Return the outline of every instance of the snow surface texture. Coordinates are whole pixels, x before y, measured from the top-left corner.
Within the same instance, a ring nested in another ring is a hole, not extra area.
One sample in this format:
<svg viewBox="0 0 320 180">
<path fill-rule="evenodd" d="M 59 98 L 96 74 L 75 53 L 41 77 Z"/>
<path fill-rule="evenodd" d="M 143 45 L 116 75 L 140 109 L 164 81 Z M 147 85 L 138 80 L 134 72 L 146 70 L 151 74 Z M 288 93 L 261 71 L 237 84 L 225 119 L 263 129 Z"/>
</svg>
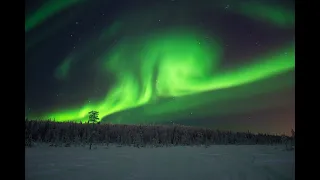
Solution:
<svg viewBox="0 0 320 180">
<path fill-rule="evenodd" d="M 241 145 L 215 145 L 208 148 L 202 147 L 172 147 L 150 148 L 121 147 L 111 146 L 107 147 L 99 146 L 92 150 L 82 147 L 50 147 L 44 146 L 40 147 L 26 148 L 25 172 L 26 180 L 290 180 L 295 179 L 295 162 L 294 151 L 285 151 L 285 146 Z"/>
</svg>

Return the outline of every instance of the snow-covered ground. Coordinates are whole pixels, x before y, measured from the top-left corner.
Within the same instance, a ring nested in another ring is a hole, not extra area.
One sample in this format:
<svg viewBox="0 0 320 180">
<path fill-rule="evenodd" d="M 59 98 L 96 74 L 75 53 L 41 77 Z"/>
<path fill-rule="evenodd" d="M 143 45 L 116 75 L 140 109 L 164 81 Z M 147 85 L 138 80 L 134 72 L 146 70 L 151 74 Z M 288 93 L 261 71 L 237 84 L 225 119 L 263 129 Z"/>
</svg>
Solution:
<svg viewBox="0 0 320 180">
<path fill-rule="evenodd" d="M 26 148 L 25 172 L 26 180 L 290 180 L 295 179 L 295 162 L 294 151 L 284 151 L 284 146 L 243 145 L 215 145 L 208 148 L 202 147 L 175 147 L 147 148 L 123 147 L 109 146 L 108 148 L 100 146 L 92 150 L 82 147 L 52 147 L 42 146 L 31 148 Z"/>
</svg>

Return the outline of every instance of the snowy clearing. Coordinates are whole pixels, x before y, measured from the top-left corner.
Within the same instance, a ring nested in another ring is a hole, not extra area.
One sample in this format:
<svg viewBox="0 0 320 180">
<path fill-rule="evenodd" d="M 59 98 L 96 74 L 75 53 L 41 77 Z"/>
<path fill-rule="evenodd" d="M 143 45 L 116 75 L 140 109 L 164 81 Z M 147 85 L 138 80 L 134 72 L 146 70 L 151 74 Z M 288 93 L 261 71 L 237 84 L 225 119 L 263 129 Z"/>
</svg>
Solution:
<svg viewBox="0 0 320 180">
<path fill-rule="evenodd" d="M 294 151 L 284 151 L 284 146 L 246 145 L 215 145 L 208 148 L 202 147 L 184 147 L 182 146 L 174 147 L 144 148 L 108 146 L 110 147 L 100 146 L 92 150 L 82 147 L 52 147 L 42 146 L 30 148 L 26 148 L 25 171 L 26 180 L 293 180 L 295 171 L 294 169 L 295 163 Z"/>
</svg>

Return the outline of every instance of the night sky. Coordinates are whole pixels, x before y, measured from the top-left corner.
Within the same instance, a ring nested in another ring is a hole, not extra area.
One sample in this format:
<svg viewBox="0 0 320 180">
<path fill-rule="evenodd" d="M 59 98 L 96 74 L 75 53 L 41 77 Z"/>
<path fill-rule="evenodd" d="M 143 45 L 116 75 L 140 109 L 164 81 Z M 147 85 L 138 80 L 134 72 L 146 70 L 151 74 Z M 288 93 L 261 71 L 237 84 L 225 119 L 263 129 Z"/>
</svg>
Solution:
<svg viewBox="0 0 320 180">
<path fill-rule="evenodd" d="M 90 110 L 99 110 L 101 121 L 106 122 L 132 124 L 181 124 L 239 131 L 246 131 L 266 133 L 289 133 L 295 124 L 295 42 L 294 37 L 295 23 L 294 0 L 216 0 L 87 0 L 26 0 L 25 37 L 25 116 L 30 119 L 53 119 L 57 121 L 86 121 Z"/>
</svg>

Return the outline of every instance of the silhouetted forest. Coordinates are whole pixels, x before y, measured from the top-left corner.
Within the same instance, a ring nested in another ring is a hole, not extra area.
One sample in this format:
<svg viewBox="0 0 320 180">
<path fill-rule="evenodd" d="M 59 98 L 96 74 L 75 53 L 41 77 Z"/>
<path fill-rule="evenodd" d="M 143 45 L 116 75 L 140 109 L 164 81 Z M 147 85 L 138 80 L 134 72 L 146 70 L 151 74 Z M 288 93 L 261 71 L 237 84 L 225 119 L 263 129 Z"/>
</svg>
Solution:
<svg viewBox="0 0 320 180">
<path fill-rule="evenodd" d="M 83 145 L 89 144 L 91 141 L 95 144 L 114 144 L 132 146 L 138 147 L 153 146 L 157 147 L 162 146 L 184 146 L 203 145 L 208 146 L 218 144 L 232 144 L 245 145 L 264 144 L 271 145 L 287 143 L 292 137 L 263 134 L 255 134 L 248 132 L 236 132 L 216 130 L 206 128 L 194 127 L 179 125 L 166 126 L 164 125 L 131 125 L 109 124 L 95 124 L 94 126 L 88 123 L 60 122 L 33 120 L 25 120 L 25 146 L 32 146 L 33 143 L 48 143 L 52 146 L 60 146 Z"/>
</svg>

